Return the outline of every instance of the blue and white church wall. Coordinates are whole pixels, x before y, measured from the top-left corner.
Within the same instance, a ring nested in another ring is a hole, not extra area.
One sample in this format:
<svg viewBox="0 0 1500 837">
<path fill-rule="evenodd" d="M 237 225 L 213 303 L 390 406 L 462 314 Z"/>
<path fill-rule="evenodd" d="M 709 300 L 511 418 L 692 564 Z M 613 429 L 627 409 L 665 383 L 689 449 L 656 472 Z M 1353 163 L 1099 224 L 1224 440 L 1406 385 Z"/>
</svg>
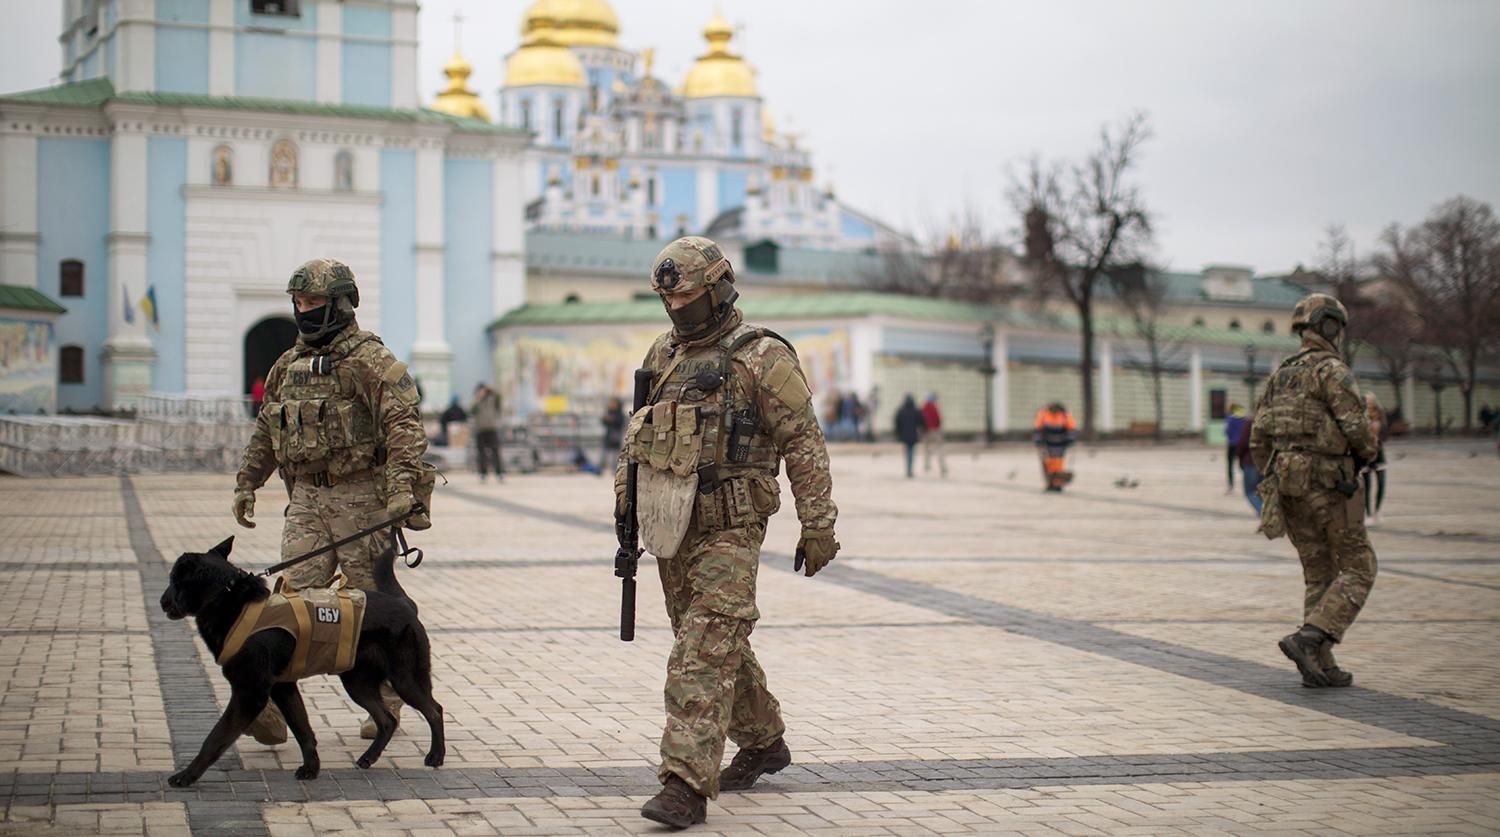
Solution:
<svg viewBox="0 0 1500 837">
<path fill-rule="evenodd" d="M 283 99 L 394 108 L 417 107 L 416 60 L 416 0 L 288 0 L 263 4 L 255 0 L 65 0 L 63 11 L 64 82 L 108 77 L 118 91 L 164 92 Z M 278 6 L 290 13 L 256 13 Z"/>
</svg>

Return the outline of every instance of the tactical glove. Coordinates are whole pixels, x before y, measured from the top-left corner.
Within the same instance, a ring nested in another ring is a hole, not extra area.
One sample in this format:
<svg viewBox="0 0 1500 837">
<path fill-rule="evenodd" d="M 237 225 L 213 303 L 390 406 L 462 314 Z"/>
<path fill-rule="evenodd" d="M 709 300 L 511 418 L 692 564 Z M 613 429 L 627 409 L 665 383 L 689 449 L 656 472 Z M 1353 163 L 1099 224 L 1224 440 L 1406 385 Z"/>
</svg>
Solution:
<svg viewBox="0 0 1500 837">
<path fill-rule="evenodd" d="M 240 489 L 235 491 L 232 510 L 235 518 L 240 525 L 246 528 L 255 528 L 256 524 L 251 519 L 254 515 L 255 498 L 254 491 L 246 489 Z"/>
<path fill-rule="evenodd" d="M 841 545 L 834 539 L 833 529 L 813 530 L 804 529 L 796 549 L 794 564 L 794 570 L 801 570 L 809 577 L 813 576 L 827 565 L 835 557 Z"/>
<path fill-rule="evenodd" d="M 413 497 L 409 490 L 398 489 L 387 499 L 386 510 L 388 519 L 403 518 L 409 515 L 413 508 Z"/>
</svg>

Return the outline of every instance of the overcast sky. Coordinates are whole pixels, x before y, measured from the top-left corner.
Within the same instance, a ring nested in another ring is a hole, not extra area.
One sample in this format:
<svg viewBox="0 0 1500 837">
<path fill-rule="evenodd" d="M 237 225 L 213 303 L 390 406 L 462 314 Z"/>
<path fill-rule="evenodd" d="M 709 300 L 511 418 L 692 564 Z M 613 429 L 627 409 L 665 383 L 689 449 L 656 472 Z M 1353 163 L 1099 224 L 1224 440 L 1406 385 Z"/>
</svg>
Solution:
<svg viewBox="0 0 1500 837">
<path fill-rule="evenodd" d="M 1260 0 L 1229 3 L 1203 0 L 1034 0 L 1025 3 L 963 0 L 725 0 L 724 15 L 744 29 L 735 43 L 758 70 L 760 89 L 780 128 L 797 130 L 814 153 L 820 184 L 831 179 L 844 200 L 904 228 L 926 234 L 970 205 L 996 230 L 1012 235 L 1017 224 L 1004 198 L 1010 170 L 1030 155 L 1077 156 L 1093 146 L 1100 126 L 1140 109 L 1148 112 L 1155 135 L 1147 146 L 1138 178 L 1158 221 L 1157 261 L 1186 270 L 1214 262 L 1245 264 L 1265 273 L 1316 262 L 1325 225 L 1345 223 L 1362 254 L 1370 253 L 1384 225 L 1418 223 L 1436 203 L 1459 192 L 1500 204 L 1500 3 L 1493 0 Z M 444 84 L 439 70 L 453 48 L 455 10 L 465 15 L 462 49 L 475 65 L 474 85 L 495 112 L 504 56 L 517 46 L 525 0 L 426 0 L 421 15 L 420 85 L 426 101 Z M 615 0 L 624 47 L 657 47 L 657 74 L 675 86 L 704 46 L 700 29 L 715 8 L 712 0 Z M 0 0 L 8 23 L 0 29 L 0 90 L 30 89 L 56 80 L 59 0 Z"/>
</svg>

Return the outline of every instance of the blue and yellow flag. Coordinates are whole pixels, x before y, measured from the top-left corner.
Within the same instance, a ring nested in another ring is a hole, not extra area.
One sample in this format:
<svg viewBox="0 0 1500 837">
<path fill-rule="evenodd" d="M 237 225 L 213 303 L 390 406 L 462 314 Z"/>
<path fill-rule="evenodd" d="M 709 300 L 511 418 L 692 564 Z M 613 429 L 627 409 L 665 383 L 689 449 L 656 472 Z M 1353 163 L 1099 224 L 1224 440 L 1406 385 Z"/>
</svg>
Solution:
<svg viewBox="0 0 1500 837">
<path fill-rule="evenodd" d="M 142 310 L 149 319 L 152 325 L 159 328 L 159 321 L 154 286 L 150 286 L 139 304 Z"/>
</svg>

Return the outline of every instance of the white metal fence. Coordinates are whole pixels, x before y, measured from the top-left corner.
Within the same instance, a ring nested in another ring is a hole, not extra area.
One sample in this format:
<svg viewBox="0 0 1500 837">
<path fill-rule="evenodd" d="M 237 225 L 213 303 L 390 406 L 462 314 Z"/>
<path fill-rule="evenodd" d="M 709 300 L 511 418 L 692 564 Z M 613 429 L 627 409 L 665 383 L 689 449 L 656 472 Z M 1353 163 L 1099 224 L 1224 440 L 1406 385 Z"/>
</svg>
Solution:
<svg viewBox="0 0 1500 837">
<path fill-rule="evenodd" d="M 0 470 L 24 476 L 96 475 L 176 471 L 226 471 L 235 468 L 254 425 L 249 399 L 233 396 L 152 393 L 142 400 L 135 419 L 76 416 L 0 416 Z"/>
</svg>

